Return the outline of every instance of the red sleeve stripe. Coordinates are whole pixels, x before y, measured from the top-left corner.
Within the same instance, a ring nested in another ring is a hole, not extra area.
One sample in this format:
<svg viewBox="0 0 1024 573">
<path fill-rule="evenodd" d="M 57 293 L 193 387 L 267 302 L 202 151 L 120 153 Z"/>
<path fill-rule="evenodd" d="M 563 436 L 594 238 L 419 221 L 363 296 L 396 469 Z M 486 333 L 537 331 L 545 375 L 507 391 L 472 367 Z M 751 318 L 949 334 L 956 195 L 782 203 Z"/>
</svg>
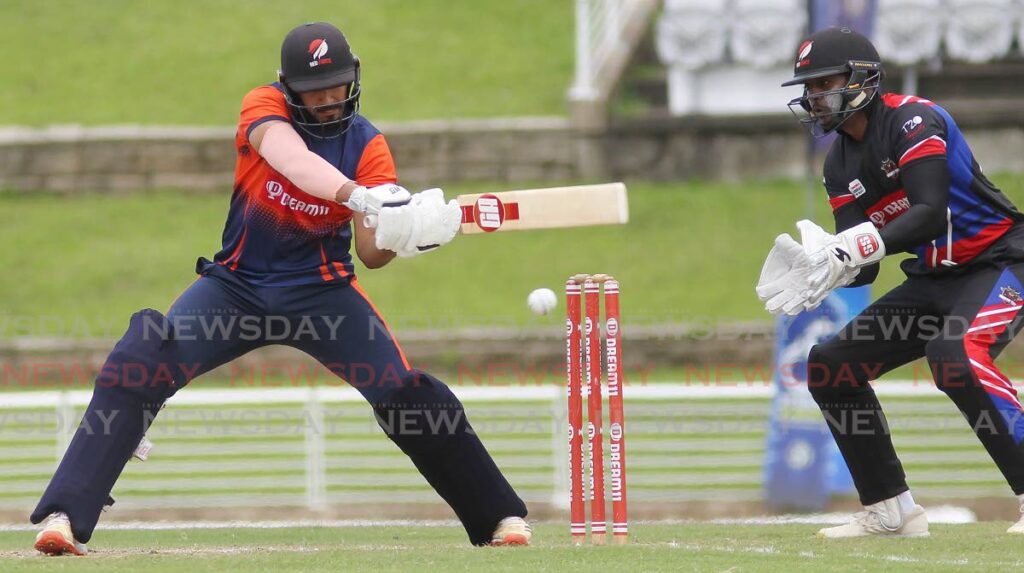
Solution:
<svg viewBox="0 0 1024 573">
<path fill-rule="evenodd" d="M 885 105 L 891 108 L 897 108 L 909 103 L 920 103 L 929 106 L 934 106 L 935 104 L 929 100 L 911 95 L 889 94 L 882 95 Z"/>
<path fill-rule="evenodd" d="M 916 144 L 905 152 L 899 159 L 898 164 L 901 167 L 914 160 L 933 155 L 946 155 L 946 143 L 939 135 L 934 135 Z"/>
<path fill-rule="evenodd" d="M 857 199 L 851 194 L 846 194 L 841 196 L 833 197 L 829 197 L 829 202 L 834 212 L 845 205 L 853 202 Z"/>
</svg>

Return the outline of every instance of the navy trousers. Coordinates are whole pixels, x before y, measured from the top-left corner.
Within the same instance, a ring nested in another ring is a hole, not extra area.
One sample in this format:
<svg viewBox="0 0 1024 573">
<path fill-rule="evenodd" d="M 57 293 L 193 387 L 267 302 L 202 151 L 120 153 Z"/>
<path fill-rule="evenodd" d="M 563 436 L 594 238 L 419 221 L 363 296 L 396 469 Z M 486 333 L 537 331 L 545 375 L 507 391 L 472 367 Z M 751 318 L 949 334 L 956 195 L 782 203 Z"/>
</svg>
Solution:
<svg viewBox="0 0 1024 573">
<path fill-rule="evenodd" d="M 53 511 L 68 513 L 77 540 L 89 541 L 101 510 L 133 449 L 166 400 L 191 380 L 250 351 L 269 344 L 285 344 L 305 352 L 358 390 L 372 407 L 386 434 L 410 459 L 461 520 L 473 544 L 486 544 L 499 520 L 509 516 L 526 517 L 527 507 L 508 483 L 473 430 L 457 397 L 440 380 L 411 368 L 384 321 L 355 281 L 350 284 L 329 283 L 288 287 L 259 287 L 246 282 L 221 266 L 200 260 L 200 277 L 173 304 L 165 318 L 154 310 L 134 314 L 128 330 L 105 363 L 83 422 L 30 520 L 37 524 Z M 438 414 L 455 423 L 435 424 Z M 400 415 L 403 423 L 392 423 Z"/>
</svg>

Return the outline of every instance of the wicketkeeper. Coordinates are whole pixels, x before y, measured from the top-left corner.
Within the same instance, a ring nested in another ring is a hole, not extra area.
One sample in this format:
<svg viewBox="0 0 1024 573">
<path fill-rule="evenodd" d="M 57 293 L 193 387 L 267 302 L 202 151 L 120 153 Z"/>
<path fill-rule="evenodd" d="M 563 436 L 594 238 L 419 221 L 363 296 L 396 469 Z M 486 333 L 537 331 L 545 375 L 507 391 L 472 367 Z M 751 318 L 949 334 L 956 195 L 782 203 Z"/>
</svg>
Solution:
<svg viewBox="0 0 1024 573">
<path fill-rule="evenodd" d="M 836 234 L 830 234 L 811 221 L 799 221 L 800 244 L 787 234 L 779 235 L 764 265 L 756 292 L 770 312 L 792 314 L 816 307 L 836 287 L 868 285 L 876 278 L 880 261 L 888 254 L 907 252 L 914 256 L 901 264 L 908 279 L 869 306 L 837 335 L 811 349 L 808 361 L 808 387 L 821 409 L 850 470 L 865 511 L 856 515 L 851 523 L 821 530 L 817 535 L 828 538 L 873 535 L 928 536 L 928 522 L 924 510 L 914 502 L 888 432 L 886 420 L 870 382 L 894 368 L 926 356 L 938 388 L 955 402 L 1024 507 L 1024 415 L 1015 388 L 993 362 L 1018 331 L 1024 298 L 1024 216 L 983 174 L 958 126 L 946 110 L 923 98 L 882 92 L 883 66 L 870 40 L 849 28 L 829 28 L 812 34 L 798 47 L 793 78 L 782 85 L 804 85 L 804 95 L 790 102 L 790 108 L 815 135 L 838 132 L 824 165 L 824 185 L 834 214 Z M 1024 516 L 1008 532 L 1024 535 Z"/>
</svg>

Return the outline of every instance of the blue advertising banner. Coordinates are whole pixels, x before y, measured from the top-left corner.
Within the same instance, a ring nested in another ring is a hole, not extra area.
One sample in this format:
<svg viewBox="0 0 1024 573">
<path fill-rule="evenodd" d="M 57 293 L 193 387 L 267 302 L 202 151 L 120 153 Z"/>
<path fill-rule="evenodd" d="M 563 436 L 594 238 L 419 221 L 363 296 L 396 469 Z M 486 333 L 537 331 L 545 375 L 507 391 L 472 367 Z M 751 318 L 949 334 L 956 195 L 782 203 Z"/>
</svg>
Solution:
<svg viewBox="0 0 1024 573">
<path fill-rule="evenodd" d="M 817 406 L 807 389 L 807 358 L 811 347 L 833 335 L 866 307 L 870 296 L 870 287 L 840 289 L 831 295 L 815 310 L 802 313 L 794 317 L 781 317 L 776 324 L 773 383 L 775 388 L 767 435 L 765 470 L 765 502 L 771 506 L 798 509 L 815 510 L 824 508 L 830 494 L 853 492 L 853 484 L 845 464 Z"/>
<path fill-rule="evenodd" d="M 872 36 L 877 10 L 877 0 L 811 0 L 809 19 L 812 32 L 830 26 L 846 26 L 854 29 L 868 37 Z"/>
</svg>

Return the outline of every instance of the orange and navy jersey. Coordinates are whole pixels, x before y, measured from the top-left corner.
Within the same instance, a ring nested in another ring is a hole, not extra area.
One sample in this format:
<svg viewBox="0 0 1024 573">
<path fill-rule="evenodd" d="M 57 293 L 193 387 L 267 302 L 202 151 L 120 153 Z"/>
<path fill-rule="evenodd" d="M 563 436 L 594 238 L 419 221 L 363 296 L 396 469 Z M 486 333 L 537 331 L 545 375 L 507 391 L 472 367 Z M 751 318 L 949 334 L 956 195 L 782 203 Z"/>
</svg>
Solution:
<svg viewBox="0 0 1024 573">
<path fill-rule="evenodd" d="M 214 260 L 248 282 L 262 286 L 284 286 L 327 282 L 347 284 L 354 273 L 350 250 L 352 239 L 351 221 L 353 213 L 347 207 L 309 195 L 291 183 L 250 148 L 248 136 L 256 126 L 271 120 L 291 121 L 280 83 L 255 88 L 244 97 L 235 141 L 237 157 L 234 187 L 222 240 L 222 248 Z M 345 176 L 367 187 L 397 182 L 396 170 L 390 150 L 382 134 L 365 117 L 356 116 L 347 132 L 337 139 L 316 139 L 297 129 L 310 150 L 340 170 Z"/>
<path fill-rule="evenodd" d="M 901 182 L 900 171 L 919 161 L 944 160 L 948 166 L 950 184 L 945 212 L 945 232 L 911 249 L 919 258 L 908 269 L 926 273 L 935 269 L 952 268 L 973 260 L 1024 218 L 1009 199 L 984 176 L 957 124 L 946 110 L 930 101 L 913 96 L 886 94 L 872 106 L 865 140 L 859 142 L 848 137 L 840 137 L 834 143 L 825 161 L 824 180 L 830 203 L 838 221 L 842 210 L 855 209 L 880 230 L 908 211 L 911 205 Z"/>
</svg>

